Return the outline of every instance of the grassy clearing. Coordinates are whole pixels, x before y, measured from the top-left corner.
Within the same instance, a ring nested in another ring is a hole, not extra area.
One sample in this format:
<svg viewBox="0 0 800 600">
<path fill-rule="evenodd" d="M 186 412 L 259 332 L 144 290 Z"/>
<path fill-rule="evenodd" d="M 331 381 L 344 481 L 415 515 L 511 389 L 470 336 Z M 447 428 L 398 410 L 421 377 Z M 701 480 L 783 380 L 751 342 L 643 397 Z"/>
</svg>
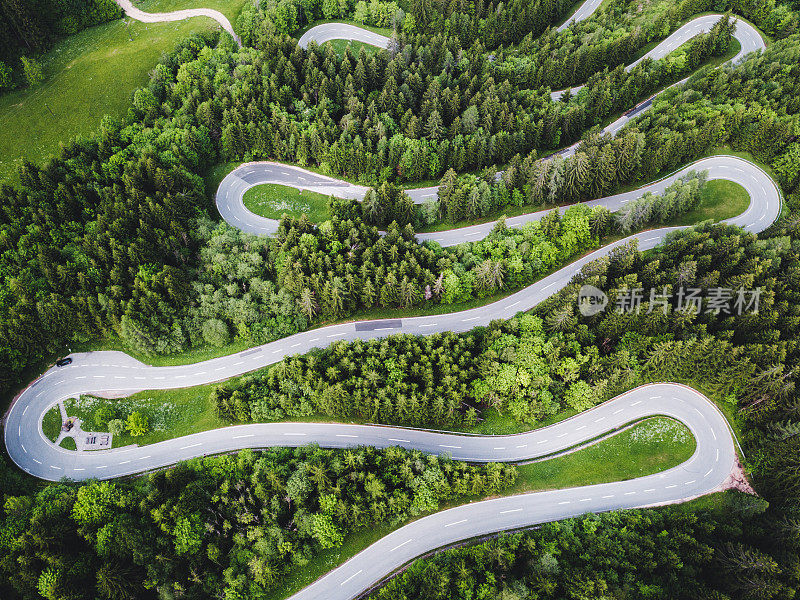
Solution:
<svg viewBox="0 0 800 600">
<path fill-rule="evenodd" d="M 44 414 L 42 424 L 43 432 L 46 437 L 52 441 L 55 441 L 60 433 L 62 425 L 61 415 L 58 406 L 54 406 Z"/>
<path fill-rule="evenodd" d="M 68 416 L 76 416 L 82 420 L 82 429 L 86 431 L 106 431 L 107 427 L 98 425 L 96 421 L 97 411 L 102 408 L 110 408 L 114 413 L 114 417 L 124 420 L 134 411 L 141 411 L 147 418 L 149 426 L 146 434 L 136 437 L 131 436 L 128 431 L 114 436 L 113 447 L 117 448 L 131 444 L 146 445 L 199 432 L 223 427 L 227 424 L 216 417 L 210 398 L 211 385 L 186 388 L 149 391 L 138 393 L 128 398 L 116 399 L 105 399 L 88 396 L 64 401 Z"/>
<path fill-rule="evenodd" d="M 275 184 L 262 184 L 253 187 L 246 191 L 243 197 L 243 201 L 246 208 L 257 215 L 274 219 L 280 219 L 284 213 L 296 217 L 306 214 L 311 221 L 318 223 L 330 219 L 329 202 L 329 196 L 307 190 L 303 191 L 291 187 Z"/>
<path fill-rule="evenodd" d="M 743 213 L 750 204 L 750 196 L 743 186 L 728 180 L 714 180 L 706 183 L 701 193 L 701 199 L 698 207 L 671 221 L 668 225 L 689 225 L 708 220 L 719 221 L 731 218 Z"/>
<path fill-rule="evenodd" d="M 332 40 L 322 44 L 323 47 L 328 44 L 332 46 L 335 53 L 342 55 L 346 52 L 347 47 L 349 46 L 353 55 L 358 57 L 362 48 L 363 48 L 367 54 L 369 56 L 382 50 L 382 48 L 358 41 L 344 40 Z"/>
<path fill-rule="evenodd" d="M 87 29 L 57 42 L 53 48 L 41 58 L 46 78 L 43 84 L 34 88 L 19 90 L 0 96 L 0 181 L 9 179 L 24 158 L 39 164 L 58 151 L 59 144 L 79 135 L 88 135 L 97 129 L 104 114 L 119 118 L 125 117 L 134 91 L 148 82 L 148 74 L 163 53 L 172 49 L 179 40 L 195 32 L 219 27 L 216 22 L 204 16 L 182 21 L 146 24 L 126 18 Z M 233 21 L 246 0 L 150 0 L 136 4 L 146 12 L 158 12 L 202 6 L 219 9 Z"/>
<path fill-rule="evenodd" d="M 592 446 L 573 453 L 543 461 L 520 466 L 518 479 L 513 491 L 517 493 L 595 484 L 636 478 L 659 472 L 688 460 L 695 451 L 696 442 L 687 427 L 681 423 L 664 417 L 654 417 Z"/>
<path fill-rule="evenodd" d="M 695 441 L 685 426 L 669 419 L 659 417 L 648 420 L 597 444 L 569 455 L 519 467 L 517 482 L 507 495 L 538 490 L 570 487 L 578 483 L 582 485 L 624 480 L 664 470 L 677 465 L 689 458 L 694 451 Z M 303 567 L 284 579 L 281 587 L 269 595 L 270 600 L 279 600 L 289 596 L 338 566 L 371 544 L 409 521 L 393 526 L 384 525 L 358 531 L 346 537 L 344 543 L 337 548 L 321 552 Z"/>
<path fill-rule="evenodd" d="M 75 440 L 71 437 L 66 437 L 61 441 L 60 445 L 62 448 L 75 451 L 77 448 Z"/>
</svg>

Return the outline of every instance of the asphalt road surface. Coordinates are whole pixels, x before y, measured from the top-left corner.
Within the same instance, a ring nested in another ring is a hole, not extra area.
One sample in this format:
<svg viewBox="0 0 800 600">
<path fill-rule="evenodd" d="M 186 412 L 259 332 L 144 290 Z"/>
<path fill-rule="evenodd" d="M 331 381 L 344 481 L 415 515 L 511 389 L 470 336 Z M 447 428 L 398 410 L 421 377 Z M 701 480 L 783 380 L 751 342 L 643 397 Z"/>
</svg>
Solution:
<svg viewBox="0 0 800 600">
<path fill-rule="evenodd" d="M 311 41 L 315 41 L 319 45 L 332 40 L 341 39 L 361 42 L 382 48 L 388 48 L 391 43 L 391 38 L 370 31 L 353 25 L 341 23 L 325 23 L 313 27 L 303 34 L 297 43 L 301 48 L 306 48 Z"/>
<path fill-rule="evenodd" d="M 217 21 L 241 46 L 241 42 L 228 19 L 219 11 L 205 8 L 180 10 L 166 13 L 149 13 L 142 11 L 133 5 L 131 0 L 115 0 L 118 5 L 122 8 L 126 15 L 135 20 L 148 23 L 177 21 L 199 16 L 207 17 Z"/>
<path fill-rule="evenodd" d="M 699 16 L 684 24 L 654 48 L 635 61 L 625 67 L 625 71 L 630 71 L 638 64 L 649 57 L 655 60 L 663 58 L 696 36 L 710 31 L 723 15 L 717 14 Z M 751 52 L 764 49 L 765 45 L 758 31 L 748 23 L 740 19 L 736 23 L 734 37 L 740 42 L 741 50 L 730 60 L 736 62 Z M 556 102 L 560 100 L 565 90 L 551 91 L 551 99 Z M 571 94 L 575 95 L 582 89 L 583 85 L 571 87 Z M 686 81 L 687 77 L 672 85 L 679 85 Z"/>
</svg>

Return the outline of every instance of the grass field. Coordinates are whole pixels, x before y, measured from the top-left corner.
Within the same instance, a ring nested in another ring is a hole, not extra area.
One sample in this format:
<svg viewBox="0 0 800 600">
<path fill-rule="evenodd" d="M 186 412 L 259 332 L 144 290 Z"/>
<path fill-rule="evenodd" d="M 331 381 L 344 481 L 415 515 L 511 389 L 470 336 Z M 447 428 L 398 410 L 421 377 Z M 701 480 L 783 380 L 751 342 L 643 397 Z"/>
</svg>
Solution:
<svg viewBox="0 0 800 600">
<path fill-rule="evenodd" d="M 0 96 L 0 181 L 9 179 L 23 159 L 41 163 L 58 150 L 59 144 L 79 135 L 87 135 L 95 131 L 106 114 L 119 118 L 125 117 L 134 90 L 148 83 L 148 74 L 163 53 L 172 49 L 179 40 L 195 32 L 219 27 L 214 20 L 203 17 L 176 22 L 147 24 L 125 18 L 91 28 L 59 41 L 41 60 L 46 77 L 44 82 L 35 88 L 19 90 Z M 146 12 L 163 12 L 186 8 L 208 7 L 221 10 L 233 23 L 246 0 L 147 0 L 136 5 Z"/>
<path fill-rule="evenodd" d="M 243 201 L 246 208 L 256 214 L 267 218 L 280 219 L 284 213 L 296 217 L 306 214 L 312 222 L 322 222 L 330 218 L 330 212 L 328 208 L 328 196 L 307 190 L 303 191 L 291 187 L 275 184 L 262 184 L 251 188 L 243 195 Z"/>
<path fill-rule="evenodd" d="M 694 451 L 695 441 L 686 427 L 669 419 L 661 417 L 650 419 L 593 446 L 562 457 L 518 467 L 518 482 L 505 495 L 534 491 L 570 487 L 577 483 L 592 484 L 623 480 L 654 473 L 677 465 L 689 458 Z M 297 570 L 283 580 L 283 585 L 268 596 L 272 600 L 279 600 L 287 597 L 343 563 L 356 554 L 385 535 L 409 521 L 393 526 L 381 526 L 360 530 L 346 537 L 341 546 L 320 553 L 301 569 Z"/>
<path fill-rule="evenodd" d="M 213 405 L 210 401 L 211 385 L 180 388 L 181 389 L 145 391 L 123 399 L 103 399 L 85 395 L 79 399 L 69 399 L 64 402 L 68 416 L 76 416 L 82 420 L 82 429 L 86 431 L 104 431 L 105 428 L 97 426 L 94 421 L 95 411 L 102 407 L 109 407 L 116 413 L 115 418 L 126 419 L 128 415 L 135 411 L 140 411 L 146 416 L 149 424 L 148 431 L 143 436 L 134 437 L 128 432 L 114 436 L 113 447 L 117 448 L 131 444 L 146 445 L 169 439 L 225 426 L 227 424 L 216 417 Z"/>
<path fill-rule="evenodd" d="M 701 195 L 700 203 L 698 207 L 671 221 L 669 225 L 689 225 L 708 220 L 719 221 L 737 216 L 746 210 L 750 202 L 750 197 L 745 188 L 738 184 L 727 180 L 714 180 L 706 183 Z"/>
</svg>

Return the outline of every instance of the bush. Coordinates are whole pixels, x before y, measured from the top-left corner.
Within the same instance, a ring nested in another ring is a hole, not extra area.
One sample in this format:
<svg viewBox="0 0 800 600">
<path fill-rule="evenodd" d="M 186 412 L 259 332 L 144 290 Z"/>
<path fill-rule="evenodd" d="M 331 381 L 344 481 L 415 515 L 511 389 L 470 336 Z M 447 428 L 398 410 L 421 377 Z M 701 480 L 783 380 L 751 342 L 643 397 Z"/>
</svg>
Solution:
<svg viewBox="0 0 800 600">
<path fill-rule="evenodd" d="M 38 61 L 23 56 L 21 59 L 23 66 L 23 71 L 25 79 L 29 86 L 32 87 L 41 83 L 44 79 L 43 69 Z"/>
<path fill-rule="evenodd" d="M 138 437 L 147 433 L 149 428 L 149 423 L 146 415 L 140 411 L 135 411 L 128 416 L 127 423 L 127 428 L 132 437 Z"/>
<path fill-rule="evenodd" d="M 102 431 L 106 430 L 111 420 L 115 420 L 116 416 L 115 411 L 110 406 L 102 405 L 95 410 L 92 415 L 95 429 Z"/>
<path fill-rule="evenodd" d="M 13 77 L 13 72 L 11 68 L 7 65 L 4 62 L 0 61 L 0 90 L 5 90 L 14 88 Z"/>
<path fill-rule="evenodd" d="M 230 339 L 230 334 L 228 326 L 221 319 L 209 319 L 203 323 L 202 330 L 203 339 L 209 344 L 216 347 L 222 347 L 229 343 Z"/>
<path fill-rule="evenodd" d="M 112 435 L 117 436 L 122 434 L 126 429 L 125 422 L 121 419 L 116 418 L 112 419 L 108 422 L 108 430 Z"/>
</svg>

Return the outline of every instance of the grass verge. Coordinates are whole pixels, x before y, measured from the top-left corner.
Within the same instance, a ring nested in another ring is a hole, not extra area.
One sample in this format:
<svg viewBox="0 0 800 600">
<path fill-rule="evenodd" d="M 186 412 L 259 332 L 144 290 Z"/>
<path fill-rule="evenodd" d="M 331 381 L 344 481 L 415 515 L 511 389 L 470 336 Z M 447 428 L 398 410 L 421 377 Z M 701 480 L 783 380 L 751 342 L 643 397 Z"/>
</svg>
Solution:
<svg viewBox="0 0 800 600">
<path fill-rule="evenodd" d="M 61 441 L 60 445 L 62 448 L 75 451 L 77 449 L 75 440 L 71 437 L 66 437 Z"/>
<path fill-rule="evenodd" d="M 670 221 L 669 225 L 690 225 L 707 220 L 719 221 L 731 218 L 743 213 L 750 204 L 750 196 L 743 186 L 728 180 L 717 179 L 707 182 L 702 191 L 699 205 L 694 209 Z"/>
<path fill-rule="evenodd" d="M 330 212 L 328 206 L 329 197 L 319 193 L 307 190 L 299 190 L 295 188 L 276 184 L 262 184 L 253 187 L 246 191 L 243 197 L 244 206 L 252 212 L 263 217 L 280 219 L 284 213 L 298 218 L 305 213 L 312 222 L 322 222 L 330 218 Z"/>
<path fill-rule="evenodd" d="M 42 427 L 44 435 L 53 442 L 57 439 L 62 427 L 62 421 L 60 411 L 58 406 L 54 406 L 44 414 L 42 423 Z"/>
</svg>

